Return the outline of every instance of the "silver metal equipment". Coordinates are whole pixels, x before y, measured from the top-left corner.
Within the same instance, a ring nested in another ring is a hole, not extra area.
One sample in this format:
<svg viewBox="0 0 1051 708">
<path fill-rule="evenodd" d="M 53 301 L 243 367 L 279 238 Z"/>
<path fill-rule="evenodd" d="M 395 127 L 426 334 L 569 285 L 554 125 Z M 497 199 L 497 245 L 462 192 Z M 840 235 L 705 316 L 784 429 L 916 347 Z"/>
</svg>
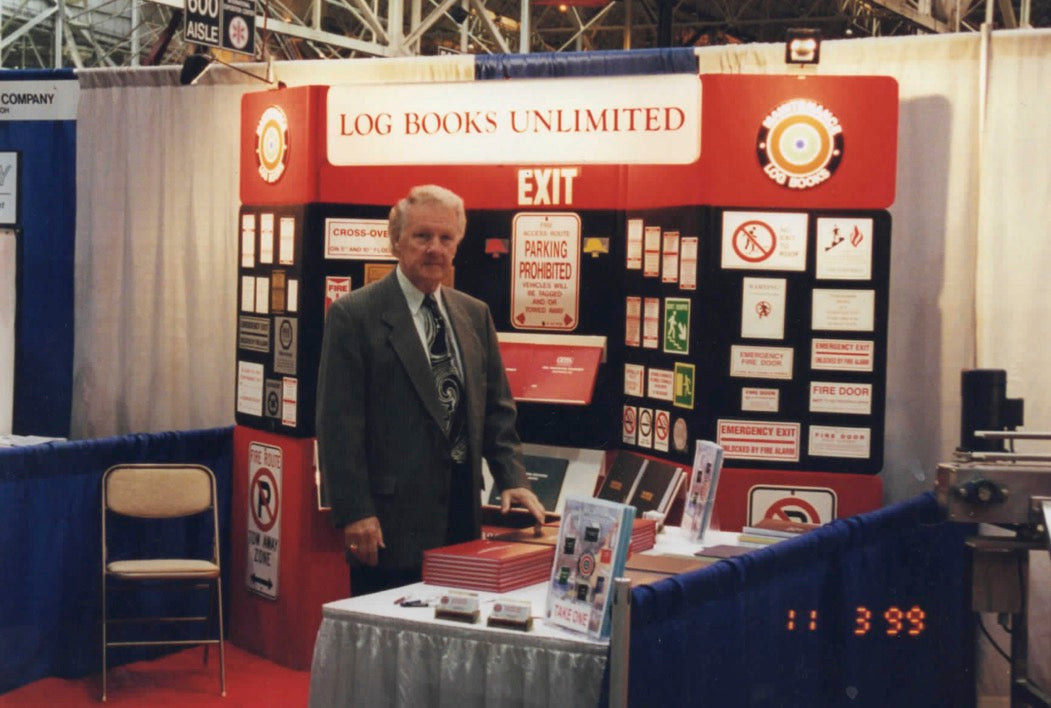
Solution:
<svg viewBox="0 0 1051 708">
<path fill-rule="evenodd" d="M 935 487 L 937 498 L 949 521 L 990 524 L 1000 527 L 999 534 L 981 534 L 966 541 L 972 552 L 972 609 L 976 612 L 996 613 L 1009 618 L 1011 635 L 1011 706 L 1051 706 L 1051 695 L 1028 679 L 1027 597 L 1029 552 L 1042 549 L 1051 550 L 1051 453 L 1025 454 L 1014 452 L 1014 440 L 1051 440 L 1051 433 L 1013 431 L 1022 421 L 1022 401 L 1005 399 L 1006 373 L 1001 370 L 972 370 L 963 372 L 963 408 L 960 446 L 951 462 L 938 464 Z"/>
</svg>

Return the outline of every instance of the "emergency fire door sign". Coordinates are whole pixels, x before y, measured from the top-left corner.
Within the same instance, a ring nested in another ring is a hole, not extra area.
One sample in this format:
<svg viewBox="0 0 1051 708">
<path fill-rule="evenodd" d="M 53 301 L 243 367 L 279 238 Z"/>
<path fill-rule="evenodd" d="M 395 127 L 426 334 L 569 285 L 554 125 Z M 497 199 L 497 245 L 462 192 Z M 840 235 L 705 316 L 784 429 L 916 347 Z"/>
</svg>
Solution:
<svg viewBox="0 0 1051 708">
<path fill-rule="evenodd" d="M 576 213 L 520 213 L 513 218 L 513 240 L 511 320 L 516 329 L 571 331 L 577 328 L 580 284 L 581 219 Z"/>
<path fill-rule="evenodd" d="M 283 459 L 281 448 L 254 442 L 249 444 L 249 496 L 248 500 L 246 584 L 249 591 L 275 600 L 278 595 L 281 487 Z"/>
</svg>

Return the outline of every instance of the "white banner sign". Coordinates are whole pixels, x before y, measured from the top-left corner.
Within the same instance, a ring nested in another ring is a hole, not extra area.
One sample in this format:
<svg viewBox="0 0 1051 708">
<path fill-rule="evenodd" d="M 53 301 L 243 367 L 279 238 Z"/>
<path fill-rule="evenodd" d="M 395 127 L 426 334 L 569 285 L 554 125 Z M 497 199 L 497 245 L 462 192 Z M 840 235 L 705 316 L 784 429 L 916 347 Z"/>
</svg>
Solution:
<svg viewBox="0 0 1051 708">
<path fill-rule="evenodd" d="M 695 74 L 593 78 L 525 79 L 448 83 L 344 85 L 329 88 L 327 114 L 327 161 L 338 166 L 390 165 L 515 164 L 692 164 L 700 156 L 700 117 L 701 83 Z"/>
<path fill-rule="evenodd" d="M 79 100 L 79 82 L 75 80 L 50 80 L 46 81 L 0 81 L 0 120 L 15 120 L 19 121 L 40 120 L 75 120 L 77 116 L 77 108 Z"/>
</svg>

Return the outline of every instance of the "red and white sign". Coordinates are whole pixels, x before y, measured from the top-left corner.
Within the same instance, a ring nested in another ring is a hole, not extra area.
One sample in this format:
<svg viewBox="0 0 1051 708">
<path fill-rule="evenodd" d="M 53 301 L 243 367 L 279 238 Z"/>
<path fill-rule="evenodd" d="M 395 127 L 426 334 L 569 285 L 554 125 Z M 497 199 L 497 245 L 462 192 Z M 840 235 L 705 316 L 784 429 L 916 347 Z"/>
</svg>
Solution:
<svg viewBox="0 0 1051 708">
<path fill-rule="evenodd" d="M 637 437 L 637 408 L 634 406 L 624 406 L 622 417 L 622 440 L 624 444 L 635 445 Z"/>
<path fill-rule="evenodd" d="M 800 453 L 800 423 L 721 419 L 717 423 L 717 443 L 724 448 L 724 454 L 727 459 L 743 459 L 798 462 Z"/>
<path fill-rule="evenodd" d="M 844 427 L 811 425 L 809 431 L 808 455 L 819 457 L 834 457 L 866 459 L 870 457 L 871 431 L 869 427 Z"/>
<path fill-rule="evenodd" d="M 656 450 L 665 452 L 669 451 L 670 427 L 670 413 L 666 410 L 654 410 L 654 424 L 653 445 Z"/>
<path fill-rule="evenodd" d="M 625 346 L 639 347 L 641 344 L 641 331 L 642 301 L 640 297 L 636 296 L 627 296 L 626 301 L 625 328 Z"/>
<path fill-rule="evenodd" d="M 515 215 L 512 224 L 512 279 L 511 322 L 514 327 L 520 329 L 571 331 L 577 327 L 579 312 L 581 221 L 579 215 L 572 213 L 520 213 Z"/>
<path fill-rule="evenodd" d="M 637 397 L 643 397 L 645 394 L 644 385 L 645 387 L 645 366 L 641 365 L 626 363 L 624 370 L 624 394 Z"/>
<path fill-rule="evenodd" d="M 657 349 L 659 345 L 660 315 L 660 299 L 647 297 L 644 301 L 643 328 L 643 348 Z"/>
<path fill-rule="evenodd" d="M 674 371 L 661 369 L 650 368 L 648 372 L 648 397 L 659 400 L 672 401 L 674 398 Z"/>
<path fill-rule="evenodd" d="M 248 470 L 249 488 L 248 492 L 246 586 L 250 591 L 275 600 L 279 592 L 280 526 L 283 455 L 281 448 L 253 441 L 248 447 Z"/>
<path fill-rule="evenodd" d="M 640 270 L 642 266 L 643 243 L 644 223 L 642 219 L 636 218 L 627 220 L 626 237 L 626 269 L 631 270 Z"/>
<path fill-rule="evenodd" d="M 646 226 L 644 230 L 644 277 L 657 277 L 660 272 L 660 260 L 661 230 L 660 226 Z"/>
<path fill-rule="evenodd" d="M 700 156 L 700 121 L 701 81 L 695 73 L 591 78 L 526 79 L 492 82 L 421 83 L 412 85 L 384 83 L 330 86 L 328 90 L 326 142 L 328 163 L 339 166 L 545 164 L 611 163 L 620 164 L 691 164 Z M 412 95 L 411 104 L 405 101 L 407 93 Z"/>
<path fill-rule="evenodd" d="M 873 372 L 874 342 L 870 340 L 851 340 L 816 338 L 812 340 L 811 355 L 811 368 L 817 370 L 868 372 Z"/>
<path fill-rule="evenodd" d="M 694 237 L 685 237 L 681 238 L 679 284 L 681 290 L 696 290 L 697 286 L 698 247 L 699 239 L 695 235 Z"/>
<path fill-rule="evenodd" d="M 297 424 L 298 398 L 298 378 L 286 376 L 282 378 L 282 407 L 281 412 L 283 426 L 295 428 Z"/>
<path fill-rule="evenodd" d="M 741 409 L 744 411 L 775 413 L 779 411 L 779 389 L 774 388 L 744 387 L 741 390 Z"/>
<path fill-rule="evenodd" d="M 785 485 L 755 485 L 750 488 L 748 494 L 748 509 L 747 513 L 748 525 L 752 525 L 765 518 L 770 518 L 801 523 L 824 524 L 836 518 L 837 494 L 833 489 L 822 487 L 796 487 Z"/>
<path fill-rule="evenodd" d="M 370 219 L 329 218 L 325 220 L 325 239 L 324 258 L 335 260 L 397 260 L 391 252 L 388 234 L 388 222 L 384 220 Z"/>
<path fill-rule="evenodd" d="M 872 383 L 863 383 L 812 381 L 810 385 L 810 399 L 809 408 L 811 412 L 841 413 L 859 415 L 867 415 L 871 414 L 872 392 Z"/>
<path fill-rule="evenodd" d="M 818 218 L 816 222 L 816 253 L 815 275 L 816 279 L 859 280 L 870 280 L 872 271 L 873 219 L 869 218 Z"/>
<path fill-rule="evenodd" d="M 741 345 L 731 345 L 731 358 L 730 373 L 731 377 L 760 378 L 790 380 L 792 376 L 794 350 L 789 347 L 768 347 Z"/>
<path fill-rule="evenodd" d="M 804 213 L 750 212 L 728 211 L 723 213 L 722 236 L 722 268 L 727 269 L 805 271 L 806 267 L 808 214 Z"/>
<path fill-rule="evenodd" d="M 350 292 L 352 282 L 350 276 L 326 276 L 325 283 L 325 301 L 324 310 L 326 314 L 331 305 L 342 296 Z"/>
<path fill-rule="evenodd" d="M 662 256 L 662 283 L 674 283 L 678 281 L 679 273 L 679 253 L 680 233 L 677 231 L 667 231 L 663 233 Z"/>
</svg>

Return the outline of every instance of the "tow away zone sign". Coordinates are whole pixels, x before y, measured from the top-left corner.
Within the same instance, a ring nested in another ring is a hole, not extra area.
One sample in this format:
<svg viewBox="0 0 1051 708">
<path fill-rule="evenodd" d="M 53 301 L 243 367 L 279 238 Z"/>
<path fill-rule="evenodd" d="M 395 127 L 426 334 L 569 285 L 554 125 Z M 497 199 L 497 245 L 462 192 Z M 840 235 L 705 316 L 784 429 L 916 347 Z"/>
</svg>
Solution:
<svg viewBox="0 0 1051 708">
<path fill-rule="evenodd" d="M 271 599 L 277 599 L 279 568 L 281 484 L 283 461 L 282 450 L 274 446 L 254 442 L 249 444 L 249 485 L 247 525 L 247 544 L 246 583 L 248 590 Z"/>
</svg>

